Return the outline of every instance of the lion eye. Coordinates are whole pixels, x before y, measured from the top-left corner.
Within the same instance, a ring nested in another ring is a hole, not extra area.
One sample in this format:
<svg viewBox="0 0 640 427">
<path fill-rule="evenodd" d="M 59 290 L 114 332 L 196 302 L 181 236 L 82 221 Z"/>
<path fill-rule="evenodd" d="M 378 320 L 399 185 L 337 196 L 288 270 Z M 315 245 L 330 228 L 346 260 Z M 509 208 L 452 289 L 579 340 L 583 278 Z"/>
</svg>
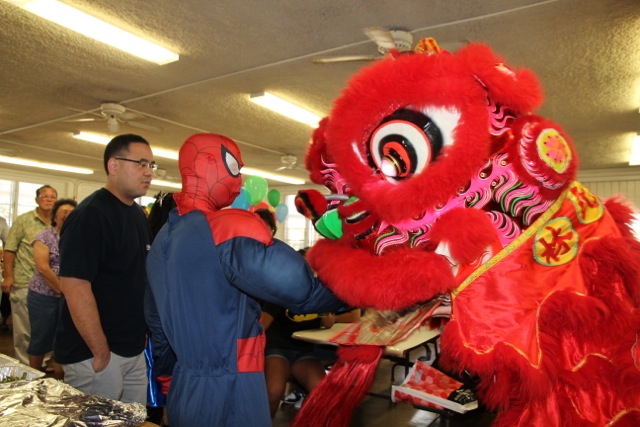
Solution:
<svg viewBox="0 0 640 427">
<path fill-rule="evenodd" d="M 373 167 L 390 180 L 402 180 L 420 172 L 437 158 L 441 150 L 451 139 L 449 129 L 443 136 L 443 131 L 436 121 L 431 116 L 418 111 L 406 109 L 401 109 L 386 117 L 374 131 L 369 141 L 369 157 Z M 436 116 L 442 116 L 443 110 L 434 110 Z"/>
</svg>

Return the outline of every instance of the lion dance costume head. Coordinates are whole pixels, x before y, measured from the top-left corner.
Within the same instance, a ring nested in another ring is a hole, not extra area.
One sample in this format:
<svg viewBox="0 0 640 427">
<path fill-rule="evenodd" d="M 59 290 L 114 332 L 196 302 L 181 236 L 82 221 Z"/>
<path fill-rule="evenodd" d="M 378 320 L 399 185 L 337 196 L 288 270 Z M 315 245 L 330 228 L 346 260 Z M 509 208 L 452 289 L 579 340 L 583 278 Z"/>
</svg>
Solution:
<svg viewBox="0 0 640 427">
<path fill-rule="evenodd" d="M 614 426 L 640 425 L 640 350 L 638 345 L 640 289 L 640 245 L 629 228 L 633 210 L 617 198 L 604 202 L 575 180 L 578 158 L 569 136 L 554 122 L 531 113 L 543 102 L 539 83 L 531 71 L 512 69 L 487 46 L 472 43 L 454 54 L 440 50 L 432 40 L 424 40 L 412 54 L 395 54 L 357 73 L 315 133 L 305 161 L 313 181 L 330 189 L 329 197 L 312 190 L 299 192 L 298 209 L 314 220 L 316 227 L 325 237 L 308 252 L 308 261 L 331 290 L 349 304 L 367 309 L 402 311 L 432 299 L 450 301 L 450 317 L 442 323 L 441 365 L 455 372 L 468 371 L 480 379 L 476 393 L 488 408 L 497 410 L 496 426 Z M 350 413 L 331 420 L 337 414 L 324 406 L 333 391 L 323 384 L 314 391 L 296 421 L 296 425 L 347 425 Z"/>
</svg>

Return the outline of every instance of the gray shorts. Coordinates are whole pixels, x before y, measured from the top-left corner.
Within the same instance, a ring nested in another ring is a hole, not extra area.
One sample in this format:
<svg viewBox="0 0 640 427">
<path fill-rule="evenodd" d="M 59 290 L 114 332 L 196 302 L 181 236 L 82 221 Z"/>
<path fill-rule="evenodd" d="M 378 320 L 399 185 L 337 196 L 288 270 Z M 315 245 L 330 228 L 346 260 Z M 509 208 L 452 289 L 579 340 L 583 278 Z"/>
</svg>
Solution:
<svg viewBox="0 0 640 427">
<path fill-rule="evenodd" d="M 144 353 L 128 358 L 122 357 L 112 352 L 110 361 L 106 369 L 98 373 L 94 372 L 92 364 L 93 358 L 78 363 L 62 365 L 64 372 L 64 382 L 85 393 L 106 397 L 128 403 L 136 402 L 146 405 L 147 401 L 147 374 Z"/>
</svg>

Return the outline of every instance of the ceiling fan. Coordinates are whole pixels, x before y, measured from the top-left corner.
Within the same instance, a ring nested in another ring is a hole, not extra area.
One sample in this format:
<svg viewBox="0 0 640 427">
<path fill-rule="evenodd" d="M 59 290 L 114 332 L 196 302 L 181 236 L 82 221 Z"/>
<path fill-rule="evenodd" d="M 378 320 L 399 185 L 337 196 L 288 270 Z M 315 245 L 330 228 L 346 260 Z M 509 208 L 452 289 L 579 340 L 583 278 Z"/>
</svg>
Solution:
<svg viewBox="0 0 640 427">
<path fill-rule="evenodd" d="M 335 56 L 313 58 L 311 62 L 320 64 L 329 63 L 359 61 L 370 61 L 384 58 L 390 50 L 395 49 L 401 52 L 411 51 L 413 47 L 413 35 L 409 32 L 402 30 L 391 30 L 379 27 L 368 27 L 364 29 L 365 34 L 376 44 L 379 55 L 357 55 Z"/>
<path fill-rule="evenodd" d="M 112 102 L 106 102 L 101 104 L 99 114 L 94 113 L 97 117 L 73 119 L 67 122 L 106 122 L 109 133 L 115 133 L 119 132 L 121 123 L 134 127 L 155 132 L 159 132 L 163 129 L 159 128 L 159 127 L 135 121 L 145 117 L 141 114 L 128 111 L 123 105 Z"/>
<path fill-rule="evenodd" d="M 288 170 L 299 169 L 303 169 L 298 165 L 297 161 L 298 162 L 297 156 L 290 154 L 286 154 L 281 156 L 280 161 L 281 159 L 282 166 L 279 167 L 274 170 L 277 171 Z"/>
</svg>

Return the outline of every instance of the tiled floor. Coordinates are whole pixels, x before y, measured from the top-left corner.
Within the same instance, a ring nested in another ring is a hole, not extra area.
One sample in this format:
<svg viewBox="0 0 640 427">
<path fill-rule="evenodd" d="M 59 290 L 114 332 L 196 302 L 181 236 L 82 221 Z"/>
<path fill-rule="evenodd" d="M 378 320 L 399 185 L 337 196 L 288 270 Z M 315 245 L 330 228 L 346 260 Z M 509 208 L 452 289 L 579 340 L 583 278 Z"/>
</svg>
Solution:
<svg viewBox="0 0 640 427">
<path fill-rule="evenodd" d="M 350 427 L 398 427 L 402 426 L 461 427 L 486 427 L 490 426 L 494 418 L 492 414 L 478 410 L 462 415 L 456 415 L 450 419 L 448 423 L 440 417 L 434 420 L 429 419 L 431 414 L 418 410 L 407 404 L 402 403 L 394 404 L 387 400 L 381 398 L 368 396 L 361 403 L 354 413 Z M 389 390 L 391 383 L 391 363 L 384 359 L 380 364 L 376 373 L 376 379 L 372 388 L 373 392 L 383 392 Z M 273 423 L 273 427 L 289 427 L 296 414 L 295 409 L 290 405 L 283 405 L 278 411 Z M 0 330 L 0 353 L 13 357 L 14 355 L 11 330 Z M 55 372 L 48 375 L 61 380 L 63 375 L 60 366 L 54 365 Z"/>
</svg>

